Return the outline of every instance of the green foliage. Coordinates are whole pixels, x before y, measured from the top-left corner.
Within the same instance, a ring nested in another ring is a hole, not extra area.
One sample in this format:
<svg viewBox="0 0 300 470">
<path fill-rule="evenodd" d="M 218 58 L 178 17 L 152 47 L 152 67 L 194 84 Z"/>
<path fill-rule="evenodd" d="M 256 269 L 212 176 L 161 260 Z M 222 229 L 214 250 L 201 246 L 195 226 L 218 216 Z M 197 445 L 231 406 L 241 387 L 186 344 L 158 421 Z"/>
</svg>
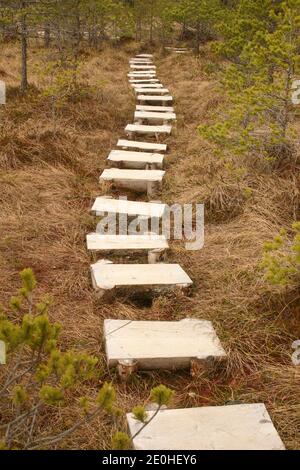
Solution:
<svg viewBox="0 0 300 470">
<path fill-rule="evenodd" d="M 164 405 L 168 405 L 173 395 L 173 391 L 164 385 L 160 385 L 156 387 L 154 387 L 151 391 L 151 400 L 155 403 L 159 405 L 160 407 Z"/>
<path fill-rule="evenodd" d="M 222 39 L 212 45 L 213 49 L 218 55 L 231 61 L 231 66 L 225 67 L 222 79 L 222 85 L 228 100 L 222 119 L 217 124 L 200 126 L 199 131 L 203 137 L 215 143 L 222 153 L 229 152 L 237 156 L 246 155 L 258 156 L 265 161 L 274 162 L 292 153 L 290 124 L 292 119 L 290 91 L 293 79 L 299 71 L 300 23 L 300 0 L 288 0 L 284 2 L 275 2 L 271 0 L 239 0 L 233 8 L 224 7 L 220 20 L 216 20 L 216 27 Z"/>
<path fill-rule="evenodd" d="M 112 441 L 112 449 L 115 450 L 128 450 L 131 446 L 131 440 L 129 436 L 126 433 L 122 432 L 118 432 L 113 436 Z"/>
<path fill-rule="evenodd" d="M 274 285 L 295 287 L 293 286 L 299 286 L 300 274 L 300 221 L 293 224 L 292 228 L 294 232 L 294 236 L 292 241 L 285 230 L 281 230 L 279 234 L 272 241 L 265 244 L 263 260 L 261 265 L 265 272 L 265 276 L 267 281 Z"/>
<path fill-rule="evenodd" d="M 135 419 L 143 423 L 145 423 L 147 419 L 147 413 L 144 407 L 140 405 L 138 405 L 134 407 L 132 411 L 133 414 Z"/>
<path fill-rule="evenodd" d="M 40 437 L 39 422 L 44 421 L 45 407 L 55 408 L 67 406 L 70 394 L 77 394 L 78 384 L 93 382 L 97 383 L 102 372 L 99 368 L 97 358 L 89 355 L 85 352 L 78 352 L 71 350 L 61 351 L 58 346 L 61 326 L 50 321 L 48 311 L 51 304 L 50 297 L 46 297 L 34 305 L 33 297 L 37 282 L 31 269 L 25 269 L 20 274 L 22 287 L 18 292 L 18 296 L 13 296 L 9 304 L 8 312 L 2 312 L 0 316 L 0 339 L 5 342 L 7 353 L 7 364 L 0 367 L 4 375 L 0 386 L 1 414 L 3 424 L 0 430 L 0 439 L 4 447 L 10 449 L 14 446 L 15 435 L 17 437 L 17 448 L 38 448 Z M 98 401 L 85 396 L 77 398 L 84 413 L 78 424 L 82 425 L 100 412 L 111 411 L 115 397 L 115 392 L 110 384 L 105 384 L 100 391 Z M 43 437 L 41 443 L 50 445 L 52 439 Z M 46 432 L 55 432 L 55 430 L 49 429 L 43 425 Z"/>
</svg>

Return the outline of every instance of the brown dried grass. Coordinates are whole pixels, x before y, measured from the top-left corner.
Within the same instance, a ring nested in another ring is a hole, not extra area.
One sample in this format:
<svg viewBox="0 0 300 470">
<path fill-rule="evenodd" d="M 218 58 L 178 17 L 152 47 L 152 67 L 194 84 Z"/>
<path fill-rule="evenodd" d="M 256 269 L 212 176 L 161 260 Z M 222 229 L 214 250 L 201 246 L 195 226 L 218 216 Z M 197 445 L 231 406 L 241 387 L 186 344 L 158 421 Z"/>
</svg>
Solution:
<svg viewBox="0 0 300 470">
<path fill-rule="evenodd" d="M 58 133 L 54 134 L 47 105 L 32 91 L 27 99 L 21 98 L 16 90 L 19 64 L 15 47 L 6 45 L 0 60 L 0 70 L 6 73 L 10 99 L 1 117 L 4 123 L 0 139 L 0 222 L 1 230 L 0 253 L 0 299 L 4 304 L 18 287 L 18 272 L 25 267 L 31 266 L 37 275 L 40 293 L 51 293 L 55 303 L 50 316 L 63 324 L 62 346 L 83 349 L 100 356 L 105 364 L 102 340 L 102 323 L 104 318 L 145 319 L 180 319 L 186 316 L 212 320 L 229 356 L 225 370 L 193 378 L 187 373 L 139 373 L 128 383 L 120 383 L 115 373 L 105 369 L 103 380 L 112 379 L 117 389 L 119 405 L 128 412 L 136 403 L 145 403 L 153 386 L 163 382 L 175 390 L 174 407 L 221 405 L 230 399 L 245 402 L 265 402 L 288 449 L 300 449 L 299 371 L 291 366 L 291 341 L 300 338 L 299 292 L 283 292 L 272 289 L 264 283 L 258 267 L 261 258 L 263 242 L 271 238 L 281 226 L 289 226 L 295 216 L 299 216 L 299 182 L 295 168 L 283 173 L 262 174 L 251 167 L 240 180 L 225 169 L 223 163 L 216 160 L 209 145 L 197 135 L 197 125 L 210 120 L 212 111 L 222 107 L 224 99 L 215 94 L 215 83 L 202 72 L 208 60 L 204 55 L 199 61 L 191 56 L 177 56 L 157 57 L 158 74 L 176 99 L 175 105 L 178 116 L 177 131 L 169 140 L 170 152 L 167 157 L 168 170 L 162 200 L 174 203 L 207 202 L 206 240 L 204 250 L 197 252 L 186 252 L 181 242 L 172 243 L 169 259 L 181 263 L 194 280 L 195 286 L 192 297 L 159 297 L 147 308 L 118 300 L 109 305 L 99 302 L 90 284 L 89 269 L 90 257 L 85 248 L 85 234 L 95 228 L 95 220 L 88 214 L 93 200 L 100 192 L 97 180 L 108 152 L 123 134 L 123 128 L 132 118 L 134 103 L 127 84 L 128 59 L 135 47 L 130 45 L 117 49 L 106 48 L 98 54 L 86 56 L 81 79 L 94 92 L 65 106 L 59 118 Z M 107 449 L 117 425 L 103 415 L 96 422 L 78 431 L 60 446 L 70 449 Z M 75 394 L 66 409 L 47 413 L 41 424 L 41 431 L 62 430 L 79 414 Z M 78 394 L 96 394 L 100 384 L 79 387 Z M 30 59 L 31 67 L 38 59 L 40 50 L 35 50 Z M 39 78 L 31 74 L 33 84 L 39 89 Z M 250 198 L 244 195 L 245 186 L 252 189 Z"/>
</svg>

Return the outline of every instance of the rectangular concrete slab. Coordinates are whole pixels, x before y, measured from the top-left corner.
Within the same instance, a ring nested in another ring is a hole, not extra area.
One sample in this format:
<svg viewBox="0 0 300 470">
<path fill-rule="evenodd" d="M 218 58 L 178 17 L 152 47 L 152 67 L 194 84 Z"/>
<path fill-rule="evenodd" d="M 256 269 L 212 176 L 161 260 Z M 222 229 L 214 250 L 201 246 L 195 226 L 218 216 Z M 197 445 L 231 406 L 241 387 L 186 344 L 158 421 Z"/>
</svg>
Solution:
<svg viewBox="0 0 300 470">
<path fill-rule="evenodd" d="M 144 169 L 148 166 L 152 166 L 158 169 L 162 169 L 163 165 L 164 155 L 147 152 L 139 152 L 120 150 L 114 150 L 109 153 L 108 160 L 113 163 L 122 165 L 122 167 L 129 168 L 140 169 Z"/>
<path fill-rule="evenodd" d="M 165 237 L 166 236 L 154 234 L 132 235 L 110 235 L 95 233 L 89 233 L 86 238 L 88 250 L 97 251 L 111 251 L 115 250 L 118 251 L 131 250 L 135 251 L 142 250 L 164 250 L 168 248 L 168 243 Z"/>
<path fill-rule="evenodd" d="M 142 54 L 137 54 L 136 57 L 137 57 L 152 58 L 153 56 L 153 54 L 144 53 Z"/>
<path fill-rule="evenodd" d="M 159 170 L 135 170 L 127 169 L 123 170 L 123 169 L 112 168 L 110 169 L 105 169 L 102 173 L 100 177 L 101 180 L 108 181 L 126 180 L 133 181 L 147 181 L 145 182 L 151 181 L 155 182 L 157 181 L 161 182 L 164 176 L 165 171 Z"/>
<path fill-rule="evenodd" d="M 148 93 L 151 95 L 155 94 L 159 94 L 163 95 L 169 93 L 169 89 L 165 88 L 156 88 L 152 87 L 150 88 L 140 87 L 136 87 L 134 91 L 137 93 L 148 94 Z"/>
<path fill-rule="evenodd" d="M 264 404 L 258 404 L 248 404 L 179 409 L 161 410 L 157 415 L 140 433 L 133 441 L 135 450 L 284 450 L 285 448 L 273 424 Z M 132 414 L 127 414 L 127 421 L 132 438 L 141 428 L 142 424 L 135 419 Z M 154 410 L 148 413 L 148 419 L 153 416 Z"/>
<path fill-rule="evenodd" d="M 156 66 L 154 65 L 137 65 L 131 64 L 130 67 L 131 69 L 136 70 L 144 70 L 142 71 L 149 70 L 156 70 Z"/>
<path fill-rule="evenodd" d="M 164 95 L 160 96 L 156 95 L 151 95 L 141 94 L 137 96 L 137 100 L 142 101 L 150 102 L 151 101 L 164 102 L 173 101 L 173 100 L 172 96 L 168 95 Z"/>
<path fill-rule="evenodd" d="M 153 202 L 147 202 L 131 201 L 123 199 L 113 199 L 102 197 L 97 197 L 92 207 L 91 211 L 97 215 L 104 213 L 119 214 L 125 214 L 131 217 L 137 217 L 137 216 L 153 218 L 161 218 L 166 210 L 166 204 L 157 203 Z"/>
<path fill-rule="evenodd" d="M 134 119 L 137 120 L 145 120 L 143 119 L 149 120 L 153 120 L 155 121 L 160 120 L 165 121 L 176 120 L 176 114 L 174 113 L 161 112 L 145 111 L 136 111 L 134 114 Z"/>
<path fill-rule="evenodd" d="M 142 89 L 142 90 L 150 88 L 151 89 L 163 89 L 163 85 L 159 83 L 141 83 L 135 84 L 137 83 L 132 83 L 131 85 L 134 90 L 136 91 Z"/>
<path fill-rule="evenodd" d="M 174 108 L 173 107 L 154 105 L 136 105 L 136 110 L 139 111 L 144 111 L 163 112 L 168 112 L 172 113 L 174 112 Z"/>
<path fill-rule="evenodd" d="M 158 83 L 159 81 L 159 79 L 151 78 L 149 79 L 130 79 L 129 82 L 131 84 L 140 84 L 144 83 L 149 84 Z"/>
<path fill-rule="evenodd" d="M 0 364 L 4 365 L 5 363 L 6 365 L 6 347 L 4 341 L 0 340 Z"/>
<path fill-rule="evenodd" d="M 137 362 L 138 369 L 143 370 L 166 369 L 171 370 L 185 368 L 189 368 L 193 359 L 197 359 L 203 361 L 210 357 L 217 358 L 225 358 L 226 354 L 210 321 L 191 319 L 188 318 L 180 321 L 140 321 L 114 320 L 108 319 L 104 321 L 104 336 L 106 347 L 107 358 L 109 367 L 113 367 L 117 366 L 119 362 L 125 360 Z"/>
<path fill-rule="evenodd" d="M 158 152 L 165 152 L 167 149 L 167 145 L 165 144 L 147 142 L 143 142 L 128 140 L 121 139 L 117 141 L 117 146 L 126 149 L 124 148 L 136 149 L 145 151 Z"/>
<path fill-rule="evenodd" d="M 128 133 L 149 134 L 154 134 L 152 135 L 161 134 L 166 134 L 170 135 L 172 130 L 172 126 L 170 125 L 166 125 L 154 126 L 148 125 L 132 124 L 128 124 L 125 129 L 125 132 Z"/>
<path fill-rule="evenodd" d="M 105 260 L 101 260 L 91 266 L 91 271 L 94 288 L 102 290 L 109 290 L 114 288 L 129 287 L 156 287 L 177 286 L 184 287 L 192 285 L 192 281 L 182 268 L 177 264 L 113 264 Z"/>
<path fill-rule="evenodd" d="M 144 76 L 152 78 L 152 77 L 156 77 L 156 71 L 152 70 L 147 70 L 149 71 L 132 71 L 127 74 L 127 76 L 131 78 L 135 77 L 139 77 Z"/>
</svg>

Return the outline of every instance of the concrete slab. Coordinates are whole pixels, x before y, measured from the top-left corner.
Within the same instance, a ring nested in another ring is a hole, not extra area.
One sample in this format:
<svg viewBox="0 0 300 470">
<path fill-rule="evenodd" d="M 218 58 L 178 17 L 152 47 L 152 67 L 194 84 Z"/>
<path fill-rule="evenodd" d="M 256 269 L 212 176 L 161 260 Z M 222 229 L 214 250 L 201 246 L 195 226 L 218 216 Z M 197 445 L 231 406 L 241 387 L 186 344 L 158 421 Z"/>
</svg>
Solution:
<svg viewBox="0 0 300 470">
<path fill-rule="evenodd" d="M 141 432 L 133 441 L 134 448 L 138 450 L 284 450 L 285 448 L 273 424 L 264 404 L 249 404 L 181 409 L 161 410 L 157 415 Z M 131 414 L 126 414 L 131 436 L 135 435 L 142 426 Z M 149 411 L 148 419 L 153 415 L 155 411 Z"/>
<path fill-rule="evenodd" d="M 5 341 L 0 340 L 0 364 L 5 365 L 6 363 L 6 346 L 4 342 Z"/>
<path fill-rule="evenodd" d="M 156 66 L 154 65 L 137 65 L 131 64 L 130 67 L 131 69 L 136 70 L 144 70 L 142 71 L 149 70 L 156 70 Z"/>
<path fill-rule="evenodd" d="M 158 218 L 162 217 L 166 210 L 166 204 L 164 204 L 153 202 L 146 202 L 132 201 L 120 199 L 115 199 L 103 197 L 97 197 L 92 207 L 91 211 L 97 215 L 104 213 L 119 214 L 125 214 L 129 217 L 137 217 Z"/>
<path fill-rule="evenodd" d="M 137 121 L 141 121 L 145 120 L 152 121 L 162 121 L 166 122 L 169 121 L 176 120 L 176 114 L 174 113 L 161 112 L 145 111 L 136 111 L 134 114 L 134 119 Z"/>
<path fill-rule="evenodd" d="M 120 150 L 114 150 L 109 153 L 108 160 L 113 164 L 118 165 L 123 168 L 142 169 L 162 169 L 163 167 L 164 155 L 147 152 L 139 152 Z"/>
<path fill-rule="evenodd" d="M 129 82 L 131 84 L 136 84 L 147 83 L 145 84 L 159 83 L 159 79 L 155 78 L 145 79 L 140 79 L 136 78 L 138 79 L 130 79 Z"/>
<path fill-rule="evenodd" d="M 165 144 L 156 143 L 144 142 L 128 140 L 121 139 L 117 141 L 117 146 L 122 148 L 125 149 L 136 149 L 145 151 L 158 152 L 165 152 L 167 149 L 167 145 Z"/>
<path fill-rule="evenodd" d="M 135 91 L 136 93 L 147 94 L 153 95 L 158 94 L 164 95 L 169 93 L 169 89 L 165 88 L 157 88 L 151 87 L 147 88 L 143 87 L 135 87 Z"/>
<path fill-rule="evenodd" d="M 163 85 L 159 83 L 141 83 L 135 84 L 137 83 L 132 83 L 131 86 L 136 91 L 142 89 L 142 90 L 147 89 L 149 88 L 153 90 L 154 89 L 163 89 Z"/>
<path fill-rule="evenodd" d="M 161 112 L 172 113 L 174 112 L 174 108 L 173 107 L 154 105 L 136 105 L 136 110 L 139 111 L 146 111 Z"/>
<path fill-rule="evenodd" d="M 145 53 L 146 54 L 137 54 L 136 57 L 137 57 L 152 58 L 153 56 L 153 54 L 149 54 Z"/>
<path fill-rule="evenodd" d="M 162 181 L 166 171 L 158 170 L 142 170 L 122 169 L 112 168 L 110 169 L 105 169 L 100 177 L 100 182 L 110 182 L 117 187 L 126 188 L 138 192 L 146 192 L 149 197 L 155 194 L 162 189 Z"/>
<path fill-rule="evenodd" d="M 139 101 L 154 102 L 166 102 L 173 101 L 173 100 L 172 96 L 163 95 L 161 96 L 153 95 L 141 94 L 137 96 L 137 100 Z"/>
<path fill-rule="evenodd" d="M 172 126 L 170 125 L 150 125 L 132 124 L 128 124 L 125 129 L 125 131 L 128 135 L 139 134 L 147 134 L 154 135 L 165 134 L 170 135 L 172 130 Z"/>
<path fill-rule="evenodd" d="M 101 260 L 91 266 L 91 272 L 93 285 L 96 290 L 101 290 L 103 295 L 107 290 L 118 288 L 123 288 L 140 287 L 148 289 L 157 287 L 170 288 L 178 287 L 183 288 L 192 285 L 192 281 L 182 268 L 177 264 L 113 264 L 109 261 L 105 260 Z"/>
<path fill-rule="evenodd" d="M 95 233 L 91 233 L 86 236 L 87 245 L 87 249 L 93 251 L 138 251 L 161 250 L 166 250 L 168 247 L 168 243 L 165 237 L 166 236 L 154 234 L 130 235 L 110 235 Z"/>
<path fill-rule="evenodd" d="M 204 361 L 210 358 L 225 358 L 226 354 L 210 321 L 191 319 L 186 319 L 179 321 L 140 321 L 116 320 L 106 319 L 104 323 L 104 336 L 108 363 L 109 367 L 116 367 L 120 361 L 133 361 L 137 363 L 137 368 L 142 370 L 166 369 L 171 370 L 189 368 L 193 359 Z"/>
</svg>

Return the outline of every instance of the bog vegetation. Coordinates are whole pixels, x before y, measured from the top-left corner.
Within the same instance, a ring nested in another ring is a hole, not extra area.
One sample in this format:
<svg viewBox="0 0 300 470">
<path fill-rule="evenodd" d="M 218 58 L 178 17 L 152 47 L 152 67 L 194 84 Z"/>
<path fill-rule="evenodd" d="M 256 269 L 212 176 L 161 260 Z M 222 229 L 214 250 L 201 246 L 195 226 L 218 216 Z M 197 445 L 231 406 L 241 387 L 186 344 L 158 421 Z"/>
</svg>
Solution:
<svg viewBox="0 0 300 470">
<path fill-rule="evenodd" d="M 157 411 L 171 400 L 175 407 L 223 404 L 231 400 L 266 403 L 278 430 L 288 448 L 295 449 L 300 445 L 299 369 L 291 363 L 293 341 L 300 339 L 300 226 L 299 109 L 291 100 L 293 84 L 300 74 L 300 0 L 0 0 L 0 28 L 1 34 L 0 77 L 7 85 L 7 105 L 0 108 L 0 271 L 1 275 L 0 300 L 4 306 L 0 318 L 0 338 L 7 346 L 7 366 L 0 365 L 0 442 L 3 449 L 68 448 L 128 448 L 132 443 L 126 432 L 124 413 L 132 410 L 136 418 L 147 426 L 147 402 L 155 402 Z M 192 297 L 173 300 L 166 297 L 156 298 L 148 308 L 138 302 L 114 303 L 113 307 L 99 303 L 89 283 L 88 268 L 90 261 L 84 245 L 84 235 L 94 228 L 95 221 L 89 215 L 90 204 L 99 193 L 97 178 L 109 150 L 132 117 L 133 103 L 126 81 L 128 59 L 137 51 L 155 53 L 160 76 L 176 97 L 178 120 L 176 137 L 170 137 L 172 152 L 163 200 L 172 203 L 204 202 L 206 209 L 206 245 L 201 252 L 186 253 L 179 242 L 172 243 L 170 256 L 190 270 L 198 290 Z M 217 374 L 202 372 L 191 378 L 188 373 L 169 374 L 163 373 L 134 374 L 125 384 L 106 368 L 101 341 L 103 318 L 154 319 L 181 319 L 187 314 L 214 321 L 229 358 L 226 368 Z M 169 53 L 167 46 L 187 47 L 191 53 L 179 55 Z M 18 272 L 21 273 L 22 289 L 18 290 Z"/>
</svg>

